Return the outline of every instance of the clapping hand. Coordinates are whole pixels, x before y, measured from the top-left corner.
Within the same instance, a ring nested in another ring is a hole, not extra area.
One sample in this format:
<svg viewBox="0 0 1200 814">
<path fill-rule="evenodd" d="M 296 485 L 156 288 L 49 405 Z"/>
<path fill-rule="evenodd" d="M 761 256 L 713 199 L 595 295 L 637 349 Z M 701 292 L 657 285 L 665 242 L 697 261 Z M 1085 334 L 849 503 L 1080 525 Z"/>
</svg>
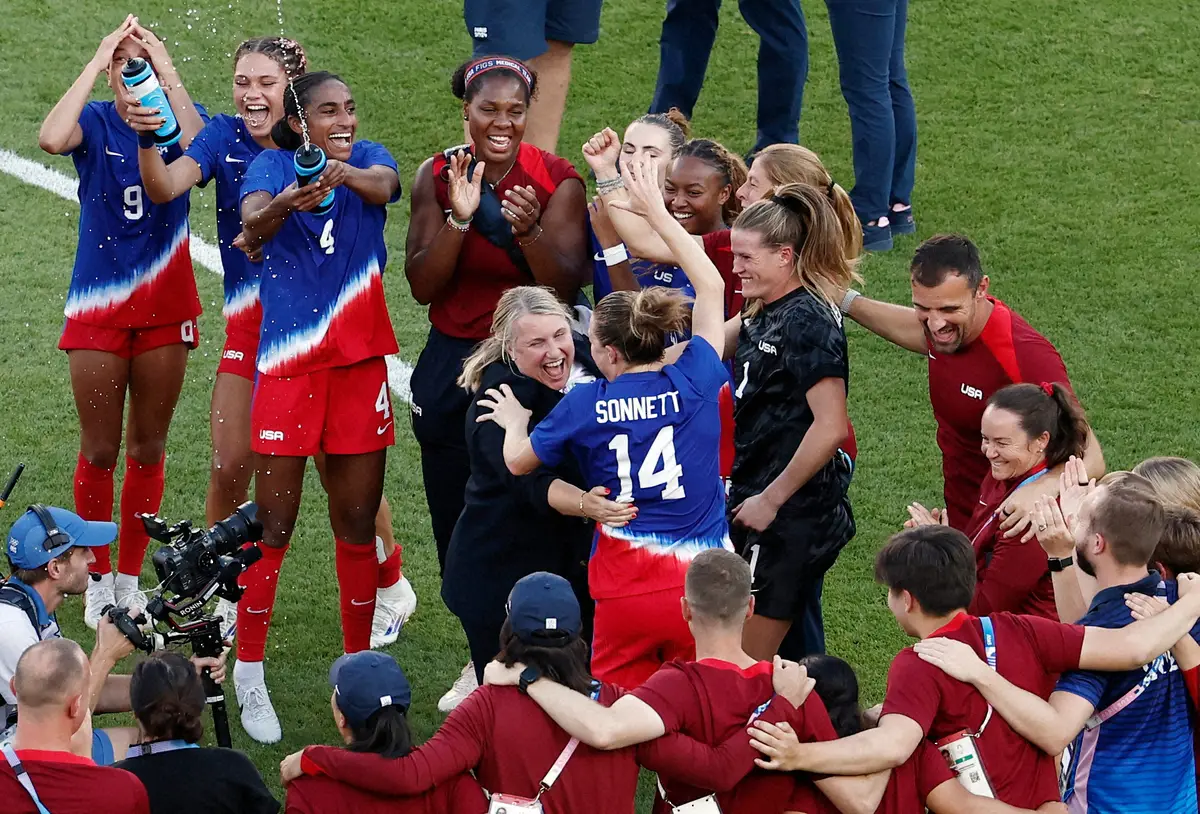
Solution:
<svg viewBox="0 0 1200 814">
<path fill-rule="evenodd" d="M 903 523 L 906 529 L 930 525 L 949 526 L 948 515 L 946 509 L 926 509 L 922 504 L 914 502 L 906 508 L 911 518 Z"/>
<path fill-rule="evenodd" d="M 1095 489 L 1096 483 L 1095 479 L 1089 479 L 1084 462 L 1075 456 L 1071 456 L 1066 463 L 1059 482 L 1059 504 L 1068 529 L 1072 528 L 1083 500 Z"/>
<path fill-rule="evenodd" d="M 532 186 L 515 186 L 505 192 L 501 205 L 503 217 L 510 223 L 513 235 L 519 237 L 525 236 L 538 226 L 541 213 L 541 205 Z"/>
<path fill-rule="evenodd" d="M 447 192 L 453 218 L 461 223 L 471 220 L 479 205 L 481 196 L 481 186 L 486 163 L 480 161 L 475 164 L 474 171 L 470 170 L 471 155 L 465 151 L 461 151 L 451 156 L 447 169 Z"/>
<path fill-rule="evenodd" d="M 1073 535 L 1059 506 L 1059 500 L 1049 496 L 1042 496 L 1035 503 L 1032 513 L 1035 536 L 1049 557 L 1064 558 L 1072 555 L 1075 546 Z"/>
</svg>

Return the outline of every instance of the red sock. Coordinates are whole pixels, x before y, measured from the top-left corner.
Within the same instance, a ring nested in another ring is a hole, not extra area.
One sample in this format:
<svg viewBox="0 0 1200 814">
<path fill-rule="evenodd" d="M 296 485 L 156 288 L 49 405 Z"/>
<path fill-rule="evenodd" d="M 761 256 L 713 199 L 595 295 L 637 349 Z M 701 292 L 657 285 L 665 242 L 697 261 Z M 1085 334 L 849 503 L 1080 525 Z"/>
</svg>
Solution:
<svg viewBox="0 0 1200 814">
<path fill-rule="evenodd" d="M 149 540 L 141 520 L 135 516 L 136 513 L 157 514 L 160 508 L 164 487 L 164 458 L 153 464 L 141 464 L 126 455 L 126 471 L 120 499 L 120 522 L 118 560 L 118 573 L 130 575 L 140 575 Z"/>
<path fill-rule="evenodd" d="M 282 562 L 289 546 L 278 548 L 262 545 L 263 558 L 250 567 L 243 575 L 246 590 L 238 604 L 237 635 L 237 658 L 242 661 L 260 662 L 264 659 L 266 641 L 275 602 Z"/>
<path fill-rule="evenodd" d="M 401 548 L 397 545 L 391 555 L 383 562 L 379 564 L 378 580 L 377 589 L 383 589 L 390 588 L 399 582 L 402 575 L 401 572 L 402 561 L 401 556 Z"/>
<path fill-rule="evenodd" d="M 113 514 L 114 492 L 114 470 L 96 466 L 79 453 L 74 478 L 74 500 L 76 513 L 84 519 L 111 522 Z M 109 546 L 92 548 L 97 561 L 88 569 L 101 574 L 111 573 L 111 564 Z"/>
<path fill-rule="evenodd" d="M 379 565 L 373 544 L 353 545 L 338 539 L 335 543 L 335 561 L 339 588 L 344 647 L 346 654 L 369 649 L 377 586 L 379 581 Z"/>
</svg>

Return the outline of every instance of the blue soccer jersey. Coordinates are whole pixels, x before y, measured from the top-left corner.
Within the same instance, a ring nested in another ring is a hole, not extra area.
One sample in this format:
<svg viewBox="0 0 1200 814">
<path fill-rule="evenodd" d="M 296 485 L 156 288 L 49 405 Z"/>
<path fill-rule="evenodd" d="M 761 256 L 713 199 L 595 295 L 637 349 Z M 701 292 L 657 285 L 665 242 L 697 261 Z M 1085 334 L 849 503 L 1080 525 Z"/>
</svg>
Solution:
<svg viewBox="0 0 1200 814">
<path fill-rule="evenodd" d="M 677 266 L 654 262 L 630 256 L 629 261 L 634 278 L 642 288 L 659 286 L 678 289 L 690 297 L 695 297 L 695 291 L 683 270 Z M 603 257 L 603 251 L 589 225 L 589 236 L 593 253 L 593 294 L 596 303 L 613 290 L 607 265 Z"/>
<path fill-rule="evenodd" d="M 1096 714 L 1069 748 L 1064 773 L 1063 798 L 1072 814 L 1195 814 L 1197 802 L 1192 726 L 1184 678 L 1171 654 L 1165 653 L 1140 669 L 1116 673 L 1077 671 L 1062 675 L 1055 690 L 1080 696 L 1095 707 Z M 1131 585 L 1117 586 L 1098 591 L 1080 625 L 1120 629 L 1134 622 L 1123 598 L 1126 593 L 1159 594 L 1173 602 L 1178 596 L 1174 581 L 1160 584 L 1158 575 L 1152 571 L 1149 577 Z M 1112 705 L 1120 701 L 1128 704 L 1114 714 Z"/>
<path fill-rule="evenodd" d="M 336 189 L 333 207 L 323 215 L 295 212 L 288 216 L 279 230 L 263 247 L 264 264 L 261 284 L 262 326 L 257 365 L 259 372 L 275 376 L 301 375 L 325 368 L 347 366 L 366 359 L 395 353 L 398 349 L 384 297 L 382 274 L 386 264 L 384 233 L 386 206 L 369 204 L 345 186 Z M 253 161 L 242 184 L 242 198 L 261 190 L 275 196 L 296 181 L 292 151 L 267 150 Z M 356 141 L 348 165 L 361 169 L 382 165 L 396 171 L 398 165 L 383 146 L 369 141 Z"/>
<path fill-rule="evenodd" d="M 193 320 L 201 311 L 189 252 L 188 195 L 162 205 L 153 204 L 145 193 L 139 172 L 137 134 L 120 119 L 113 101 L 87 103 L 79 118 L 83 140 L 70 154 L 79 176 L 80 220 L 76 257 L 64 313 L 71 320 L 113 328 L 142 328 Z M 160 149 L 167 163 L 182 155 L 178 144 Z M 202 106 L 196 109 L 207 119 Z"/>
<path fill-rule="evenodd" d="M 656 372 L 626 373 L 613 381 L 601 380 L 576 386 L 533 431 L 530 438 L 537 457 L 552 469 L 570 454 L 578 463 L 588 485 L 610 488 L 610 499 L 632 500 L 638 507 L 638 517 L 624 528 L 599 527 L 589 571 L 591 595 L 598 599 L 628 596 L 682 586 L 689 561 L 704 548 L 729 547 L 723 486 L 719 474 L 720 417 L 717 396 L 728 375 L 715 350 L 704 339 L 693 338 L 677 362 Z"/>
<path fill-rule="evenodd" d="M 250 166 L 263 149 L 255 140 L 240 117 L 221 114 L 212 118 L 187 149 L 185 155 L 196 162 L 202 174 L 201 187 L 216 178 L 217 230 L 223 269 L 224 301 L 223 314 L 227 322 L 227 331 L 258 335 L 261 316 L 259 301 L 260 263 L 251 263 L 244 252 L 234 246 L 233 241 L 242 230 L 240 208 L 242 182 Z"/>
</svg>

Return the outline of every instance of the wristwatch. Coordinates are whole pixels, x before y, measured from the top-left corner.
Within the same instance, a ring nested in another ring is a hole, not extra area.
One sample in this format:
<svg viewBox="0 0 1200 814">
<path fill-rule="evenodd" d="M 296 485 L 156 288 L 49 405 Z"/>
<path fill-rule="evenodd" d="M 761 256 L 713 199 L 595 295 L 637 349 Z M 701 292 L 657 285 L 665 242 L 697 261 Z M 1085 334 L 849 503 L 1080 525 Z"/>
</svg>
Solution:
<svg viewBox="0 0 1200 814">
<path fill-rule="evenodd" d="M 844 314 L 849 315 L 850 308 L 854 300 L 862 295 L 859 291 L 848 288 L 839 306 L 839 310 Z"/>
<path fill-rule="evenodd" d="M 535 682 L 541 678 L 542 674 L 539 668 L 535 666 L 527 666 L 521 673 L 519 677 L 518 689 L 523 694 L 527 694 L 529 685 Z"/>
<path fill-rule="evenodd" d="M 1061 572 L 1074 564 L 1073 556 L 1069 556 L 1061 558 L 1048 558 L 1048 569 L 1052 572 Z"/>
</svg>

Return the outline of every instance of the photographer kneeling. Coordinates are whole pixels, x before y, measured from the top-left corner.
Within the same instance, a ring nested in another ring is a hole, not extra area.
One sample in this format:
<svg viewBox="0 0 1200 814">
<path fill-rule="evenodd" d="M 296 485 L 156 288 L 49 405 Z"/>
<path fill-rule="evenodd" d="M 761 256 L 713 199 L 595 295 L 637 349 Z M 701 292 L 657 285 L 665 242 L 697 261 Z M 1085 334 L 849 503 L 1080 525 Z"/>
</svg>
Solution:
<svg viewBox="0 0 1200 814">
<path fill-rule="evenodd" d="M 67 596 L 85 594 L 88 584 L 88 565 L 96 560 L 91 547 L 107 545 L 117 536 L 114 522 L 87 521 L 64 509 L 35 504 L 12 525 L 5 548 L 13 575 L 0 586 L 0 695 L 5 703 L 0 709 L 0 730 L 7 731 L 16 722 L 17 700 L 11 682 L 21 655 L 37 642 L 63 636 L 54 614 Z M 130 712 L 130 676 L 109 675 L 117 663 L 132 652 L 133 646 L 105 614 L 97 627 L 96 642 L 90 657 L 89 702 L 92 713 Z M 136 741 L 139 732 L 132 728 L 93 729 L 92 760 L 103 766 L 123 758 L 130 744 Z M 192 658 L 198 669 L 208 667 L 217 683 L 224 679 L 224 656 L 217 658 Z"/>
<path fill-rule="evenodd" d="M 201 748 L 196 744 L 202 737 L 206 696 L 196 667 L 180 653 L 160 651 L 149 656 L 135 667 L 130 682 L 130 698 L 140 734 L 137 745 L 130 747 L 129 757 L 115 765 L 138 776 L 148 793 L 151 814 L 275 814 L 280 808 L 249 758 L 236 750 L 221 748 Z"/>
</svg>

